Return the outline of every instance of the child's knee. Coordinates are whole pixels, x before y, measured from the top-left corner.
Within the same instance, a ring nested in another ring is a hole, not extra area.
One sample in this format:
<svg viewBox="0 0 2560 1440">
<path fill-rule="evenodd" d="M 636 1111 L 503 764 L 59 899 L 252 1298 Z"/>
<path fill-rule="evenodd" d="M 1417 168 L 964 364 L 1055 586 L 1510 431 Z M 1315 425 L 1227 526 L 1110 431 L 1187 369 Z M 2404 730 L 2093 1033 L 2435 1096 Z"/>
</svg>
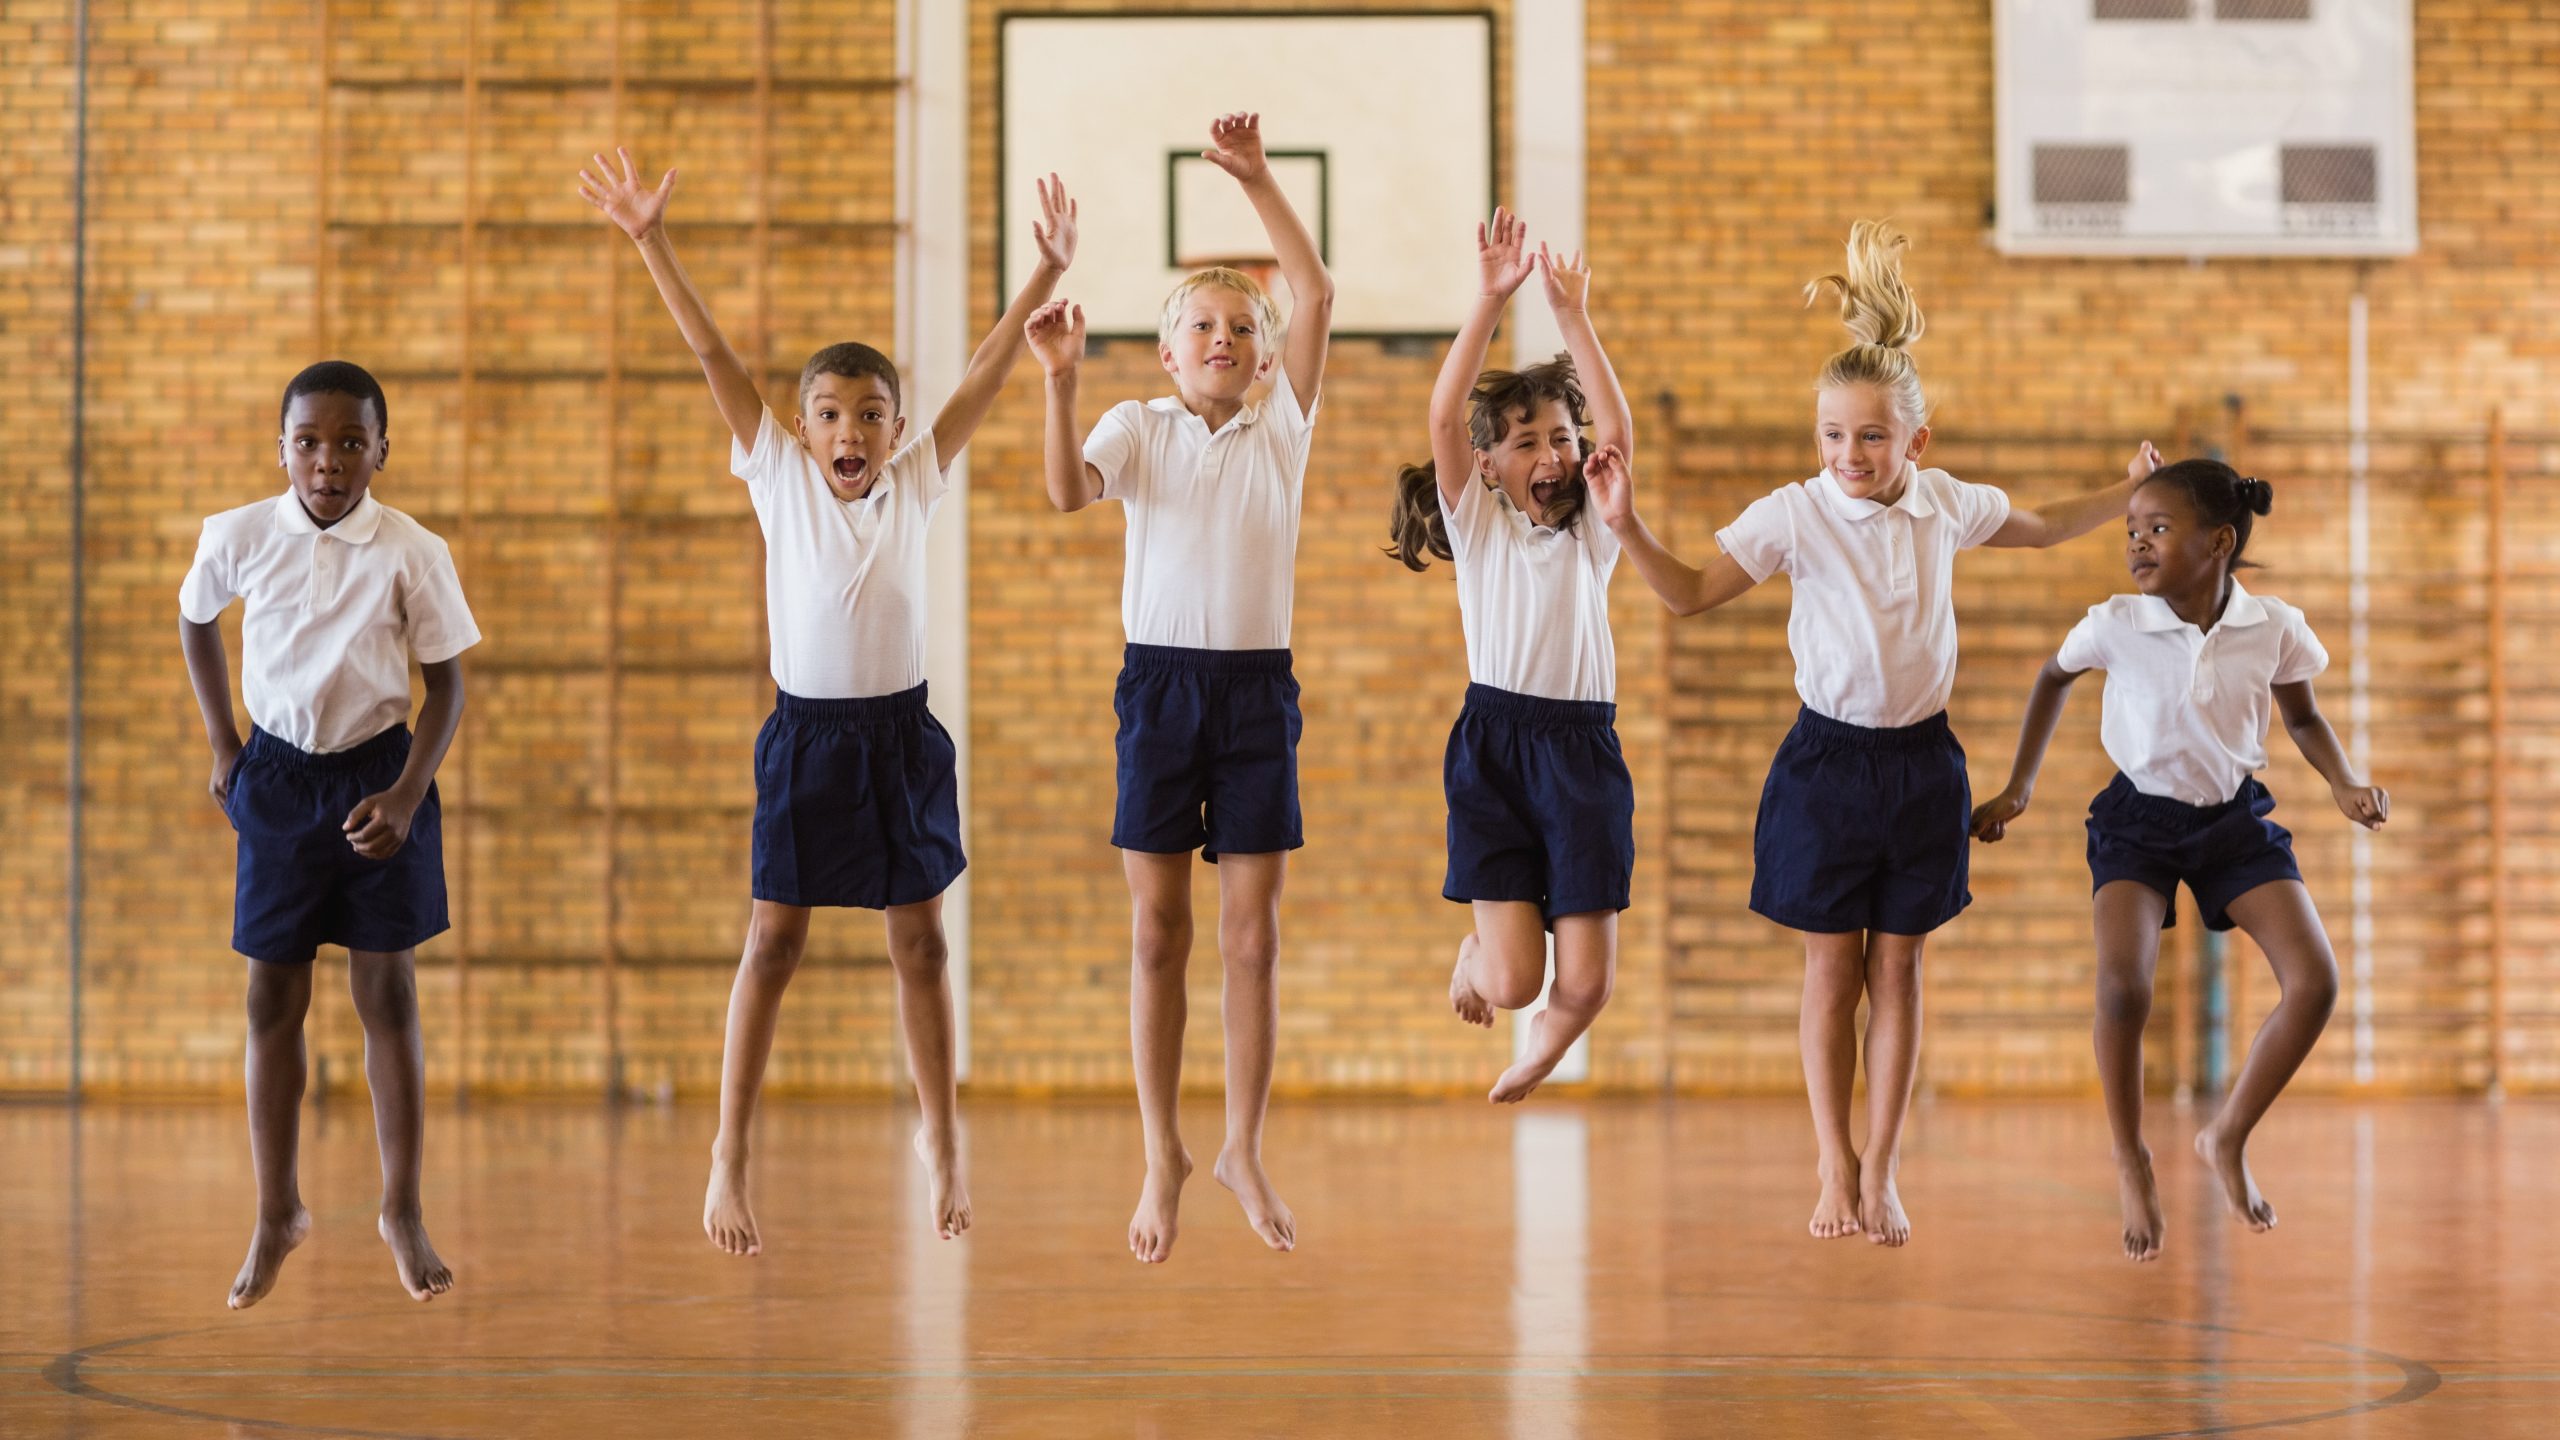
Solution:
<svg viewBox="0 0 2560 1440">
<path fill-rule="evenodd" d="M 890 949 L 892 963 L 900 978 L 911 981 L 938 982 L 946 974 L 949 958 L 948 939 L 938 925 L 893 937 Z"/>
<path fill-rule="evenodd" d="M 2138 975 L 2119 975 L 2102 972 L 2097 986 L 2097 1011 L 2100 1022 L 2105 1026 L 2138 1030 L 2147 1024 L 2152 1002 L 2151 984 Z"/>
<path fill-rule="evenodd" d="M 1543 966 L 1534 971 L 1519 967 L 1489 967 L 1485 979 L 1483 998 L 1489 1003 L 1504 1010 L 1524 1009 L 1537 1002 L 1544 979 Z"/>
<path fill-rule="evenodd" d="M 1268 970 L 1276 966 L 1279 950 L 1278 927 L 1260 917 L 1227 920 L 1221 924 L 1220 944 L 1222 960 L 1226 968 L 1250 971 Z"/>
<path fill-rule="evenodd" d="M 414 1025 L 419 1012 L 413 966 L 405 961 L 381 960 L 358 961 L 353 965 L 351 991 L 360 1020 L 372 1027 Z"/>
<path fill-rule="evenodd" d="M 751 933 L 743 959 L 744 968 L 760 981 L 773 984 L 787 983 L 793 976 L 800 962 L 804 946 L 802 937 L 796 935 L 765 933 Z"/>
<path fill-rule="evenodd" d="M 266 1038 L 281 1033 L 298 1033 L 303 1025 L 308 1006 L 309 978 L 307 969 L 294 974 L 282 966 L 260 965 L 252 970 L 246 1001 L 247 1023 L 253 1037 Z"/>
<path fill-rule="evenodd" d="M 1554 1003 L 1585 1014 L 1596 1013 L 1607 1004 L 1614 991 L 1613 975 L 1606 973 L 1596 975 L 1572 977 L 1559 975 L 1554 988 Z"/>
<path fill-rule="evenodd" d="M 2340 981 L 2334 957 L 2323 947 L 2310 963 L 2300 967 L 2288 982 L 2280 977 L 2284 1001 L 2297 1003 L 2324 1021 L 2333 1013 L 2340 992 Z"/>
</svg>

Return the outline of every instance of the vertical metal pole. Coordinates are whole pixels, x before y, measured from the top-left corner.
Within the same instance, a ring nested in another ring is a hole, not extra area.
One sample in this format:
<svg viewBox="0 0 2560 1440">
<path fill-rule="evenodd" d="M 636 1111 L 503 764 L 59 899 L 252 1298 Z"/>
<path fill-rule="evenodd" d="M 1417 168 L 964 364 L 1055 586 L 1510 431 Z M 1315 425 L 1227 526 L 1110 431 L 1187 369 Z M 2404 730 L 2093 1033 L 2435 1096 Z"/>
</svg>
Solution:
<svg viewBox="0 0 2560 1440">
<path fill-rule="evenodd" d="M 2369 774 L 2371 737 L 2369 435 L 2368 305 L 2360 283 L 2350 300 L 2349 323 L 2350 372 L 2349 391 L 2348 519 L 2350 642 L 2350 758 L 2359 773 Z M 2373 864 L 2371 832 L 2355 826 L 2351 838 L 2352 888 L 2350 942 L 2353 1081 L 2368 1086 L 2376 1077 L 2374 1022 Z"/>
<path fill-rule="evenodd" d="M 2507 765 L 2509 710 L 2507 671 L 2508 578 L 2504 537 L 2508 483 L 2505 428 L 2502 411 L 2493 407 L 2488 418 L 2488 483 L 2486 541 L 2488 582 L 2487 649 L 2488 654 L 2489 980 L 2487 1091 L 2491 1099 L 2503 1099 L 2508 1016 L 2507 953 L 2509 938 L 2510 826 Z"/>
<path fill-rule="evenodd" d="M 74 100 L 74 163 L 72 206 L 71 362 L 68 471 L 70 543 L 69 683 L 66 787 L 68 842 L 66 919 L 69 1025 L 67 1098 L 76 1102 L 82 1095 L 83 1067 L 84 850 L 85 762 L 83 743 L 85 688 L 85 502 L 87 457 L 85 444 L 87 227 L 89 8 L 86 0 L 73 0 Z"/>
<path fill-rule="evenodd" d="M 625 1092 L 619 1008 L 619 761 L 621 677 L 620 588 L 619 580 L 621 487 L 619 482 L 623 373 L 620 353 L 622 293 L 621 245 L 610 244 L 606 264 L 607 295 L 604 422 L 606 504 L 602 529 L 604 653 L 601 789 L 603 838 L 602 891 L 602 977 L 606 1099 L 619 1099 Z M 611 18 L 609 127 L 619 146 L 625 140 L 625 4 L 615 0 Z"/>
</svg>

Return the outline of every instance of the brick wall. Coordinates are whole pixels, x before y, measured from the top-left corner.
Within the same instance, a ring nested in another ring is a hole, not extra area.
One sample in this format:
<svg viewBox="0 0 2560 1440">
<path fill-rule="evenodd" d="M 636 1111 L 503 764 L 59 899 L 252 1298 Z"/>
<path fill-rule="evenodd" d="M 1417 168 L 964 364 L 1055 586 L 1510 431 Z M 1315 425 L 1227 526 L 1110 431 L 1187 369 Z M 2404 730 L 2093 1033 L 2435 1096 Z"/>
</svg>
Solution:
<svg viewBox="0 0 2560 1440">
<path fill-rule="evenodd" d="M 324 349 L 384 374 L 396 414 L 382 494 L 454 541 L 488 641 L 471 659 L 471 720 L 445 772 L 459 929 L 423 953 L 432 1071 L 439 1086 L 715 1084 L 720 1013 L 744 915 L 747 748 L 766 703 L 756 539 L 722 436 L 628 246 L 575 199 L 568 176 L 616 128 L 652 164 L 680 162 L 679 237 L 741 348 L 759 345 L 779 378 L 820 342 L 891 332 L 889 0 L 776 0 L 769 191 L 757 182 L 758 9 L 752 3 L 131 0 L 93 7 L 84 1066 L 106 1089 L 236 1087 L 240 962 L 225 950 L 230 841 L 202 790 L 202 743 L 176 656 L 173 595 L 203 515 L 277 489 L 269 415 L 281 381 Z M 2276 480 L 2280 507 L 2260 543 L 2264 588 L 2303 603 L 2343 663 L 2323 685 L 2344 722 L 2343 450 L 2348 296 L 2371 302 L 2375 418 L 2392 435 L 2478 433 L 2493 403 L 2517 432 L 2556 426 L 2547 387 L 2560 329 L 2560 28 L 2517 0 L 2422 0 L 2417 8 L 2424 251 L 2405 262 L 2016 261 L 1988 247 L 1981 219 L 1993 185 L 1987 7 L 1961 1 L 1590 4 L 1591 247 L 1597 311 L 1637 397 L 1651 508 L 1676 545 L 1703 554 L 1713 529 L 1752 497 L 1811 468 L 1806 390 L 1838 331 L 1795 305 L 1854 217 L 1891 213 L 1912 231 L 1943 464 L 2033 499 L 2113 474 L 2137 439 L 2220 444 Z M 1337 346 L 1310 472 L 1297 592 L 1308 843 L 1286 895 L 1281 1083 L 1296 1088 L 1477 1088 L 1504 1043 L 1456 1025 L 1440 998 L 1462 911 L 1439 899 L 1438 760 L 1465 678 L 1456 607 L 1443 569 L 1415 577 L 1374 554 L 1393 465 L 1415 453 L 1435 355 Z M 1051 512 L 1036 490 L 1038 378 L 1025 371 L 974 448 L 971 521 L 976 907 L 973 1028 L 982 1085 L 1119 1088 L 1125 1084 L 1127 904 L 1114 851 L 1108 692 L 1119 646 L 1120 518 Z M 1780 586 L 1674 625 L 1630 575 L 1617 588 L 1624 733 L 1639 779 L 1639 906 L 1627 917 L 1618 1003 L 1594 1032 L 1596 1074 L 1611 1085 L 1791 1091 L 1797 958 L 1784 934 L 1749 916 L 1747 829 L 1762 772 L 1792 705 Z M 0 12 L 21 80 L 0 107 L 0 1088 L 44 1090 L 69 1071 L 63 719 L 68 713 L 69 5 Z M 2395 438 L 2374 453 L 2374 759 L 2397 819 L 2375 848 L 2372 1055 L 2382 1083 L 2445 1088 L 2486 1078 L 2486 455 Z M 1978 905 L 1932 947 L 1928 1075 L 1934 1084 L 2014 1090 L 2087 1087 L 2085 881 L 2076 818 L 2102 778 L 2092 693 L 2075 698 L 2036 810 L 2010 844 L 1977 855 Z M 2560 786 L 2548 677 L 2531 640 L 2560 578 L 2560 520 L 2530 481 L 2560 466 L 2548 444 L 2518 444 L 2507 544 L 2515 568 L 2511 1080 L 2560 1081 L 2560 961 L 2539 815 Z M 1959 572 L 1966 660 L 1954 713 L 1987 788 L 2035 664 L 2090 601 L 2119 588 L 2103 538 L 2058 553 L 1976 556 Z M 824 917 L 787 1014 L 777 1085 L 841 1090 L 895 1077 L 893 1018 L 876 924 Z M 992 320 L 994 0 L 972 4 L 973 326 Z M 2282 738 L 2270 778 L 2344 951 L 2347 839 Z M 1192 1076 L 1218 1069 L 1213 877 L 1203 871 Z M 1161 391 L 1138 349 L 1108 350 L 1087 367 L 1091 411 Z M 313 1034 L 333 1080 L 355 1074 L 358 1036 L 339 987 L 324 987 Z M 2206 1001 L 2190 924 L 2165 954 L 2161 1010 Z M 2229 956 L 2241 1037 L 2271 997 L 2264 970 Z M 2312 1080 L 2346 1083 L 2349 1014 L 2313 1059 Z M 2153 1059 L 2163 1078 L 2193 1071 L 2187 1039 L 2162 1033 Z"/>
</svg>

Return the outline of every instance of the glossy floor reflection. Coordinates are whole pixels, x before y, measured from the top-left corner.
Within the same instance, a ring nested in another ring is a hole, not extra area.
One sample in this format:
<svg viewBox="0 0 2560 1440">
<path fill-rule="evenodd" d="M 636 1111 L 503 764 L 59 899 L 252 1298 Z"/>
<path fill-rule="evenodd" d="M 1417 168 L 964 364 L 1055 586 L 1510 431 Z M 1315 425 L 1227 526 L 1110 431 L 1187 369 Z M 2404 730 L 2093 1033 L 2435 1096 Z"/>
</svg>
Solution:
<svg viewBox="0 0 2560 1440">
<path fill-rule="evenodd" d="M 1206 1169 L 1219 1132 L 1214 1102 L 1185 1117 L 1201 1161 L 1172 1263 L 1139 1267 L 1121 1239 L 1140 1173 L 1134 1106 L 975 1101 L 969 1107 L 978 1229 L 956 1244 L 931 1237 L 903 1110 L 889 1105 L 777 1105 L 762 1136 L 761 1259 L 721 1257 L 698 1231 L 709 1111 L 499 1105 L 430 1115 L 429 1222 L 460 1288 L 429 1306 L 407 1302 L 375 1237 L 369 1117 L 336 1101 L 306 1123 L 305 1193 L 318 1225 L 267 1304 L 234 1316 L 221 1304 L 252 1218 L 243 1121 L 233 1108 L 0 1107 L 0 1435 L 45 1437 L 312 1434 L 388 1436 L 1397 1436 L 2002 1435 L 2550 1436 L 2560 1411 L 2560 1234 L 2550 1223 L 2560 1106 L 2301 1102 L 2280 1107 L 2255 1156 L 2281 1228 L 2255 1237 L 2227 1222 L 2183 1143 L 2190 1119 L 2154 1113 L 2171 1227 L 2167 1258 L 2142 1269 L 2121 1260 L 2104 1132 L 2095 1102 L 1923 1106 L 1902 1182 L 1917 1234 L 1907 1251 L 1805 1238 L 1813 1157 L 1798 1103 L 1576 1102 L 1544 1097 L 1516 1112 L 1465 1101 L 1282 1104 L 1271 1131 L 1270 1169 L 1300 1218 L 1297 1254 L 1264 1251 Z"/>
</svg>

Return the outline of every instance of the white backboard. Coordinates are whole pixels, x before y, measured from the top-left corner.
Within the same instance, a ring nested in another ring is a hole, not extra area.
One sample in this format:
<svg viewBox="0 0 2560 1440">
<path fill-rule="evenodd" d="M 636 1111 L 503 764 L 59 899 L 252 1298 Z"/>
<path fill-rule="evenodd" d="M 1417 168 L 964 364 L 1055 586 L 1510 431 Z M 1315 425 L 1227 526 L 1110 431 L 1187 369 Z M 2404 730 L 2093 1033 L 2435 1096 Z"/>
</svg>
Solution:
<svg viewBox="0 0 2560 1440">
<path fill-rule="evenodd" d="M 2417 244 L 2411 0 L 1995 0 L 1999 111 L 1996 243 L 2009 253 L 2120 255 L 2366 255 L 2411 253 Z"/>
<path fill-rule="evenodd" d="M 1492 17 L 1479 12 L 1360 15 L 1209 12 L 1179 15 L 1007 15 L 1000 18 L 1000 283 L 1007 299 L 1034 262 L 1029 224 L 1034 178 L 1057 172 L 1080 201 L 1080 253 L 1061 293 L 1083 305 L 1093 335 L 1153 337 L 1164 297 L 1197 260 L 1269 255 L 1261 227 L 1234 181 L 1198 156 L 1219 113 L 1258 110 L 1275 174 L 1323 248 L 1336 288 L 1334 332 L 1343 335 L 1425 335 L 1454 333 L 1475 293 L 1472 229 L 1493 207 Z"/>
</svg>

